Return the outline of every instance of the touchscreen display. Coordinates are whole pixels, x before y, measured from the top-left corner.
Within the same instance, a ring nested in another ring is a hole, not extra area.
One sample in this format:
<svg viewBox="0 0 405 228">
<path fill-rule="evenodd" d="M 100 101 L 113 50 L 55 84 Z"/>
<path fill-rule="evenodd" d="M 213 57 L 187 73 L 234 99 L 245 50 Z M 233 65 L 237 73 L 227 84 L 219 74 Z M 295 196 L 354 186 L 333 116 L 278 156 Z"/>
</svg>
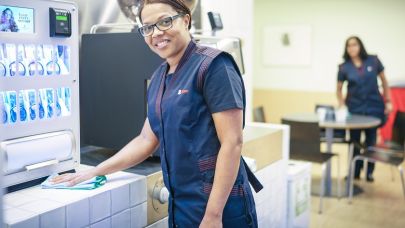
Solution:
<svg viewBox="0 0 405 228">
<path fill-rule="evenodd" d="M 34 33 L 34 9 L 28 8 L 17 7 L 0 5 L 0 11 L 1 15 L 0 22 L 0 32 L 6 32 L 27 33 Z"/>
</svg>

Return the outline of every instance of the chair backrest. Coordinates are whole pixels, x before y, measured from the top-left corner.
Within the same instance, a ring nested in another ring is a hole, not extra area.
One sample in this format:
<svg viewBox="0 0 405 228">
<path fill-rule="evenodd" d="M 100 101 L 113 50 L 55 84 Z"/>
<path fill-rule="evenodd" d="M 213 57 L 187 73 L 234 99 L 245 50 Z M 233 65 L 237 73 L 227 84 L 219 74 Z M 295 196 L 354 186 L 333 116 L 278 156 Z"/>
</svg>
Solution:
<svg viewBox="0 0 405 228">
<path fill-rule="evenodd" d="M 293 157 L 304 157 L 307 155 L 313 154 L 320 153 L 320 142 L 319 131 L 320 131 L 318 122 L 306 122 L 294 121 L 282 119 L 282 123 L 290 126 L 290 155 Z"/>
<path fill-rule="evenodd" d="M 400 145 L 404 145 L 405 143 L 405 112 L 402 112 L 398 111 L 395 118 L 392 131 L 392 141 L 393 141 Z"/>
<path fill-rule="evenodd" d="M 265 118 L 264 107 L 262 106 L 258 106 L 260 107 L 254 108 L 253 112 L 254 116 L 253 117 L 255 122 L 266 122 Z"/>
</svg>

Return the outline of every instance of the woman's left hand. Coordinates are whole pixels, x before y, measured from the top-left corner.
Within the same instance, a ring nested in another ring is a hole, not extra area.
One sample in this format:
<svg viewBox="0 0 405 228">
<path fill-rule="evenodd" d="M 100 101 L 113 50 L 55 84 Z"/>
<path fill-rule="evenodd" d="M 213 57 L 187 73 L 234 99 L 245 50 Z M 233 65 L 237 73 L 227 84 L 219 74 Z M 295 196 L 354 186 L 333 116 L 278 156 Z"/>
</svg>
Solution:
<svg viewBox="0 0 405 228">
<path fill-rule="evenodd" d="M 222 228 L 222 218 L 218 217 L 212 217 L 205 215 L 199 227 L 200 228 Z"/>
<path fill-rule="evenodd" d="M 391 102 L 389 102 L 389 101 L 385 103 L 385 108 L 384 113 L 387 115 L 391 113 L 393 108 Z"/>
</svg>

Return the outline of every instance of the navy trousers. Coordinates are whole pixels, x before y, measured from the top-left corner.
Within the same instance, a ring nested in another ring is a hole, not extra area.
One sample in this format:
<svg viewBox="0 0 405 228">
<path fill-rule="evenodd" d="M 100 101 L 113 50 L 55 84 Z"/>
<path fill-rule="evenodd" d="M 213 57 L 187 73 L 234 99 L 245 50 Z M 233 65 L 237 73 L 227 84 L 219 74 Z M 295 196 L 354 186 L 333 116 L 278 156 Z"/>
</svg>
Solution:
<svg viewBox="0 0 405 228">
<path fill-rule="evenodd" d="M 358 143 L 360 143 L 361 135 L 362 132 L 365 132 L 365 143 L 367 147 L 369 146 L 373 146 L 376 144 L 377 136 L 377 128 L 371 128 L 369 129 L 362 129 L 350 130 L 350 138 L 351 142 Z M 361 170 L 363 167 L 363 161 L 359 160 L 357 160 L 355 166 L 355 176 L 359 178 Z M 368 162 L 367 175 L 372 175 L 375 167 L 375 164 L 371 162 Z M 360 154 L 360 149 L 354 146 L 353 157 Z"/>
</svg>

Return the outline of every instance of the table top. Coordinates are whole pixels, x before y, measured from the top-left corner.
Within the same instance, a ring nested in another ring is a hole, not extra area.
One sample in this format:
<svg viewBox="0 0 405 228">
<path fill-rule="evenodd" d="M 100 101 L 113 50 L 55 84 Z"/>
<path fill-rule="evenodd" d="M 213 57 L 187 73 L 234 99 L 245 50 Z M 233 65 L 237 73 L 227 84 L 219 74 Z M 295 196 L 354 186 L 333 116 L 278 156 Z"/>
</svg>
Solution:
<svg viewBox="0 0 405 228">
<path fill-rule="evenodd" d="M 379 126 L 381 123 L 380 119 L 371 116 L 357 115 L 350 115 L 346 121 L 323 121 L 319 122 L 318 116 L 316 113 L 293 113 L 295 114 L 290 114 L 283 116 L 283 119 L 292 121 L 309 122 L 318 122 L 320 127 L 324 128 L 343 129 L 360 129 L 371 128 Z"/>
</svg>

